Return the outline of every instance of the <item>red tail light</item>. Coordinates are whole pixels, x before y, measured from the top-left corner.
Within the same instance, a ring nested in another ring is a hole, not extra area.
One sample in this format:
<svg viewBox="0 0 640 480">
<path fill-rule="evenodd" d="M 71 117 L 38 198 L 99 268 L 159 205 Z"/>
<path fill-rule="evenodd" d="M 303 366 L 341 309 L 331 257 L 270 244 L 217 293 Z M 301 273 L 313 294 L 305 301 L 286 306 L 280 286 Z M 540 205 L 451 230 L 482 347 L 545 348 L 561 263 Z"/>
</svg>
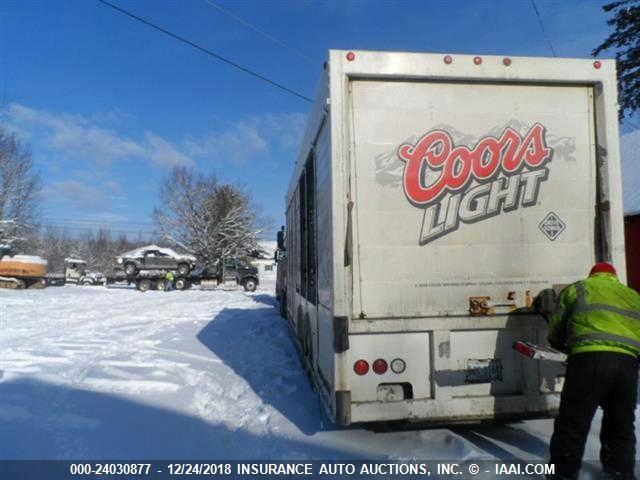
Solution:
<svg viewBox="0 0 640 480">
<path fill-rule="evenodd" d="M 365 375 L 369 370 L 369 365 L 365 360 L 359 359 L 361 360 L 357 360 L 354 364 L 354 372 L 359 375 Z"/>
<path fill-rule="evenodd" d="M 530 358 L 534 358 L 535 353 L 535 349 L 534 349 L 525 343 L 520 341 L 517 341 L 513 344 L 513 348 L 521 354 L 525 356 Z"/>
<path fill-rule="evenodd" d="M 375 373 L 381 375 L 387 372 L 388 366 L 387 362 L 383 359 L 377 359 L 373 362 L 373 366 L 372 368 Z"/>
</svg>

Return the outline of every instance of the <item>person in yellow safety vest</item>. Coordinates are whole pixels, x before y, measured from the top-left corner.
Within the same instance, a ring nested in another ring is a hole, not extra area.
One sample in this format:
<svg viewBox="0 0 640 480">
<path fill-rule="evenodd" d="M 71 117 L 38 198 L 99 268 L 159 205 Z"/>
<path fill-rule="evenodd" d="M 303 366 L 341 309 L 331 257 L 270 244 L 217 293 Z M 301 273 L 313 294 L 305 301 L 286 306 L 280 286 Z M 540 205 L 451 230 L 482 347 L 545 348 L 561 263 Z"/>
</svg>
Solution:
<svg viewBox="0 0 640 480">
<path fill-rule="evenodd" d="M 165 290 L 168 291 L 172 290 L 175 277 L 172 271 L 168 271 L 165 276 L 166 283 L 166 287 Z"/>
<path fill-rule="evenodd" d="M 555 309 L 549 320 L 549 344 L 569 355 L 559 414 L 555 421 L 550 446 L 550 462 L 555 464 L 555 474 L 548 477 L 558 479 L 577 479 L 591 422 L 598 405 L 603 409 L 603 415 L 600 434 L 601 445 L 600 456 L 604 478 L 617 479 L 634 479 L 635 453 L 635 436 L 634 427 L 638 380 L 638 357 L 640 353 L 640 294 L 619 282 L 614 266 L 608 263 L 602 262 L 594 265 L 588 278 L 570 285 L 561 292 Z"/>
</svg>

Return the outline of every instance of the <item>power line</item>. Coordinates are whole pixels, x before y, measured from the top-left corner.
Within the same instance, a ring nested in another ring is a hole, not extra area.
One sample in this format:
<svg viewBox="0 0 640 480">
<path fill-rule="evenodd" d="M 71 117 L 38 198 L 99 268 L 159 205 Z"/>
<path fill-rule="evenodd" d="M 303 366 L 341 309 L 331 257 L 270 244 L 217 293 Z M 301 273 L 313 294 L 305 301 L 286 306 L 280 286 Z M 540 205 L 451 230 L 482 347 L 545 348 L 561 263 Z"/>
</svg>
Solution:
<svg viewBox="0 0 640 480">
<path fill-rule="evenodd" d="M 108 222 L 95 222 L 73 223 L 51 219 L 38 225 L 41 228 L 50 229 L 95 232 L 101 230 L 108 230 L 117 233 L 132 233 L 136 234 L 140 232 L 145 233 L 154 233 L 154 225 L 150 224 L 137 224 L 133 223 L 129 224 L 115 224 Z"/>
<path fill-rule="evenodd" d="M 302 59 L 311 64 L 317 63 L 310 57 L 296 49 L 288 46 L 283 42 L 271 35 L 259 29 L 244 19 L 224 8 L 212 0 L 204 0 L 210 5 L 226 15 L 232 18 L 247 28 L 264 37 L 276 44 L 292 52 Z"/>
<path fill-rule="evenodd" d="M 95 220 L 70 220 L 53 218 L 49 218 L 38 225 L 42 227 L 65 228 L 83 230 L 112 229 L 122 231 L 152 231 L 156 225 L 150 222 L 115 222 Z"/>
<path fill-rule="evenodd" d="M 212 51 L 189 40 L 165 29 L 144 19 L 105 0 L 97 0 L 101 3 L 108 6 L 117 11 L 159 31 L 172 38 L 195 48 L 219 60 L 232 66 L 237 69 L 257 78 L 269 84 L 308 102 L 312 103 L 311 99 L 291 89 L 260 74 L 238 64 Z"/>
<path fill-rule="evenodd" d="M 147 221 L 148 222 L 140 221 L 116 220 L 101 220 L 81 219 L 59 218 L 49 218 L 49 221 L 58 224 L 88 224 L 92 225 L 101 224 L 117 225 L 148 226 L 154 226 L 157 225 L 153 222 Z"/>
<path fill-rule="evenodd" d="M 543 22 L 535 2 L 535 0 L 531 0 L 531 3 L 539 22 L 543 37 L 552 53 L 552 54 L 555 58 L 557 56 L 552 44 L 546 33 Z"/>
<path fill-rule="evenodd" d="M 48 228 L 64 230 L 66 229 L 71 230 L 89 231 L 93 231 L 102 229 L 106 229 L 114 232 L 131 233 L 136 233 L 140 232 L 145 233 L 152 233 L 152 230 L 142 229 L 134 227 L 128 228 L 112 228 L 112 226 L 106 225 L 100 225 L 96 224 L 95 226 L 77 226 L 61 224 L 51 223 L 43 223 L 39 226 L 43 228 Z"/>
</svg>

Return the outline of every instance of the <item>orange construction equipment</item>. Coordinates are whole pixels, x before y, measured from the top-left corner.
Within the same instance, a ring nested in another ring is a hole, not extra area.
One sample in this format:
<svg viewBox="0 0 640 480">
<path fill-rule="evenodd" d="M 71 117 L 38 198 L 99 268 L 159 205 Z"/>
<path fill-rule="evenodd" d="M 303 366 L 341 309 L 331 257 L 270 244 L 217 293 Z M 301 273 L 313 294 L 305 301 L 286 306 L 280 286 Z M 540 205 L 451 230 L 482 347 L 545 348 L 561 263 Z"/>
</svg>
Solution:
<svg viewBox="0 0 640 480">
<path fill-rule="evenodd" d="M 47 261 L 38 256 L 20 255 L 5 255 L 0 258 L 0 287 L 7 288 L 36 288 L 44 286 L 44 278 L 47 272 Z"/>
<path fill-rule="evenodd" d="M 16 254 L 14 246 L 18 239 L 15 235 L 15 223 L 12 221 L 0 221 L 0 288 L 40 288 L 45 286 L 45 276 L 47 272 L 47 260 L 37 256 Z"/>
</svg>

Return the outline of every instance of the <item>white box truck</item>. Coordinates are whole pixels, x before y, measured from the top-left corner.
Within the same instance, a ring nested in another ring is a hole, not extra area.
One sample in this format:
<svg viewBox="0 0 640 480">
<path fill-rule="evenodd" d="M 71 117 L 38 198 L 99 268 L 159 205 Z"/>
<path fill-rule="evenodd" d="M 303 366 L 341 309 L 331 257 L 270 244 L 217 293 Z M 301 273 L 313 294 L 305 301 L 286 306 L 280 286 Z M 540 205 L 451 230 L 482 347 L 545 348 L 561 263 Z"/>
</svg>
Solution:
<svg viewBox="0 0 640 480">
<path fill-rule="evenodd" d="M 547 324 L 531 305 L 544 289 L 556 289 L 585 277 L 594 261 L 612 261 L 624 278 L 625 266 L 615 62 L 611 60 L 538 58 L 331 50 L 286 199 L 286 269 L 279 290 L 284 312 L 300 347 L 303 359 L 328 411 L 338 424 L 406 419 L 437 423 L 551 416 L 557 409 L 564 375 L 561 363 L 526 360 L 511 348 L 515 340 L 546 344 Z"/>
</svg>

